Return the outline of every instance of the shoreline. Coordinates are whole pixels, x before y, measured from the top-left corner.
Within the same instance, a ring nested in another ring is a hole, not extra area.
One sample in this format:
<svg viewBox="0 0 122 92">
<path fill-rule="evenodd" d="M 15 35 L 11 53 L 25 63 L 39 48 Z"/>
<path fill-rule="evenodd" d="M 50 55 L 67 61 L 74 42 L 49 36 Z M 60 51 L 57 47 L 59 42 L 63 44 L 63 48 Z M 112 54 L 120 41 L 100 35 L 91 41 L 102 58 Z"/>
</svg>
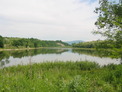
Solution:
<svg viewBox="0 0 122 92">
<path fill-rule="evenodd" d="M 41 47 L 39 48 L 26 48 L 14 49 L 0 49 L 0 51 L 14 51 L 21 50 L 25 50 L 38 49 L 43 48 L 45 47 Z"/>
<path fill-rule="evenodd" d="M 8 49 L 0 49 L 0 51 L 11 51 L 24 50 L 30 50 L 35 49 L 48 48 L 72 48 L 70 47 L 40 47 L 36 48 L 20 48 Z"/>
<path fill-rule="evenodd" d="M 79 48 L 67 47 L 40 47 L 36 48 L 18 48 L 8 49 L 4 48 L 6 49 L 2 48 L 4 49 L 0 48 L 0 51 L 11 51 L 24 50 L 30 50 L 35 49 L 48 48 L 54 48 L 52 49 L 57 48 L 69 48 L 73 49 L 86 50 L 99 50 L 97 51 L 101 50 L 114 51 L 121 51 L 121 49 L 102 49 L 90 48 Z"/>
</svg>

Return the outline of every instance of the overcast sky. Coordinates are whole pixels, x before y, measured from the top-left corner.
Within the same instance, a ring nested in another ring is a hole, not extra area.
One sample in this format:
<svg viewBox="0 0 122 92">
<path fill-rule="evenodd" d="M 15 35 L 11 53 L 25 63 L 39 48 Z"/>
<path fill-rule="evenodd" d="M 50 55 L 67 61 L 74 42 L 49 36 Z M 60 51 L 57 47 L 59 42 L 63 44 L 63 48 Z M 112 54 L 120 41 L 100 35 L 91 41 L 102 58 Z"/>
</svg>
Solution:
<svg viewBox="0 0 122 92">
<path fill-rule="evenodd" d="M 97 19 L 97 15 L 94 12 L 95 7 L 99 6 L 98 5 L 98 0 L 0 0 L 0 35 L 10 37 L 19 37 L 32 38 L 30 37 L 37 38 L 43 40 L 61 40 L 65 41 L 74 40 L 80 40 L 87 41 L 96 40 L 101 38 L 101 36 L 95 36 L 91 33 L 95 27 L 94 23 Z"/>
</svg>

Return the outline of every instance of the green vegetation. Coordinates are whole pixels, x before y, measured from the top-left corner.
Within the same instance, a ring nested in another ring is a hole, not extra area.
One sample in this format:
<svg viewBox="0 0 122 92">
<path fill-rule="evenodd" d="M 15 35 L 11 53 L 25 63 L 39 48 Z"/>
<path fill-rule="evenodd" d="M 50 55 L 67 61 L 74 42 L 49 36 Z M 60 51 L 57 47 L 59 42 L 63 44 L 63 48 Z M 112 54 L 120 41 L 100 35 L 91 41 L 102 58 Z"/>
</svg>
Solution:
<svg viewBox="0 0 122 92">
<path fill-rule="evenodd" d="M 111 50 L 101 49 L 98 50 L 92 49 L 87 50 L 89 49 L 73 49 L 74 54 L 75 53 L 84 54 L 92 56 L 105 57 L 118 58 L 120 58 L 122 61 L 122 50 L 117 50 L 119 49 L 115 50 Z"/>
<path fill-rule="evenodd" d="M 118 3 L 109 1 L 110 0 L 99 0 L 100 7 L 98 8 L 96 8 L 95 13 L 97 13 L 99 16 L 95 24 L 98 28 L 98 30 L 93 32 L 96 34 L 101 34 L 101 35 L 106 37 L 107 39 L 102 41 L 100 40 L 87 42 L 83 42 L 76 44 L 71 45 L 76 48 L 94 48 L 98 50 L 99 49 L 107 49 L 111 50 L 109 49 L 115 50 L 112 52 L 122 53 L 122 4 L 122 0 Z"/>
<path fill-rule="evenodd" d="M 0 69 L 0 92 L 122 92 L 122 65 L 114 65 L 112 64 L 107 66 L 101 67 L 97 64 L 92 62 L 47 62 L 43 63 L 37 64 L 23 66 L 19 65 L 20 66 L 16 66 Z"/>
<path fill-rule="evenodd" d="M 99 17 L 98 18 L 95 24 L 98 28 L 98 30 L 93 33 L 100 34 L 103 36 L 107 37 L 107 39 L 111 40 L 116 42 L 116 45 L 120 46 L 118 47 L 122 46 L 122 0 L 119 0 L 119 4 L 118 2 L 115 1 L 117 0 L 99 0 L 100 7 L 96 8 L 95 13 L 97 13 Z"/>
<path fill-rule="evenodd" d="M 20 38 L 8 37 L 4 37 L 0 36 L 0 48 L 5 48 L 9 49 L 18 48 L 31 48 L 46 47 L 59 47 L 70 46 L 68 44 L 63 42 L 59 40 L 55 41 L 46 41 L 33 38 Z"/>
<path fill-rule="evenodd" d="M 90 55 L 102 57 L 106 57 L 117 58 L 121 58 L 122 60 L 122 42 L 121 44 L 117 44 L 117 42 L 115 41 L 110 40 L 106 40 L 102 41 L 98 40 L 98 41 L 82 42 L 77 44 L 73 44 L 72 47 L 77 48 L 81 48 L 79 49 L 73 49 L 73 52 L 76 52 L 82 54 L 80 53 L 85 53 Z"/>
<path fill-rule="evenodd" d="M 96 48 L 97 41 L 96 43 L 96 41 L 93 41 L 89 42 L 83 42 L 76 44 L 72 44 L 73 47 L 80 48 Z"/>
<path fill-rule="evenodd" d="M 94 48 L 98 50 L 99 49 L 98 53 L 99 52 L 102 52 L 99 50 L 103 49 L 107 56 L 111 56 L 112 54 L 112 58 L 115 54 L 116 57 L 118 55 L 122 57 L 121 54 L 122 56 L 122 0 L 119 0 L 119 2 L 116 2 L 116 0 L 99 0 L 100 7 L 99 5 L 99 7 L 95 9 L 95 13 L 98 14 L 98 18 L 95 24 L 99 30 L 92 32 L 96 34 L 100 34 L 108 39 L 104 40 L 104 41 L 97 40 L 99 41 L 84 42 L 76 44 L 71 45 L 76 48 Z M 110 52 L 110 49 L 112 53 L 110 54 L 111 53 L 107 53 Z M 106 53 L 105 51 L 106 49 Z"/>
<path fill-rule="evenodd" d="M 74 47 L 81 48 L 90 48 L 103 49 L 116 49 L 114 48 L 118 49 L 122 49 L 122 43 L 120 44 L 119 45 L 117 41 L 107 40 L 105 40 L 101 41 L 103 40 L 99 40 L 97 41 L 83 42 L 76 44 L 71 45 Z"/>
<path fill-rule="evenodd" d="M 93 62 L 72 62 L 66 61 L 68 62 L 46 62 L 38 64 L 28 65 L 21 65 L 4 68 L 0 69 L 0 92 L 122 92 L 122 64 L 118 65 L 111 64 L 109 65 L 100 67 L 99 65 Z M 97 40 L 99 41 L 83 42 L 77 44 L 73 44 L 72 46 L 78 48 L 91 48 L 99 50 L 99 51 L 92 50 L 91 52 L 87 52 L 93 55 L 100 55 L 102 58 L 105 54 L 105 56 L 109 56 L 113 57 L 122 58 L 122 0 L 120 0 L 120 3 L 112 2 L 108 0 L 99 0 L 100 6 L 99 8 L 96 8 L 95 13 L 97 13 L 99 16 L 95 24 L 100 30 L 95 31 L 94 33 L 107 37 L 107 39 L 103 41 Z M 33 38 L 16 38 L 4 37 L 0 36 L 0 48 L 7 48 L 11 49 L 16 48 L 29 48 L 50 47 L 62 47 L 67 46 L 69 45 L 61 41 L 45 41 Z M 0 57 L 1 64 L 3 63 L 1 60 L 6 58 L 5 62 L 9 64 L 8 58 L 11 56 L 20 58 L 24 56 L 31 56 L 39 54 L 37 53 L 42 53 L 43 55 L 43 49 L 41 50 L 34 50 L 30 53 L 28 50 L 22 51 L 12 52 L 0 52 Z M 80 49 L 74 49 L 73 52 L 76 52 L 81 53 L 85 52 L 84 50 L 80 51 Z M 46 53 L 55 53 L 56 48 L 51 51 Z M 62 51 L 57 51 L 57 53 L 60 53 L 64 51 Z"/>
<path fill-rule="evenodd" d="M 0 36 L 0 48 L 3 48 L 4 46 L 4 40 L 2 36 Z"/>
</svg>

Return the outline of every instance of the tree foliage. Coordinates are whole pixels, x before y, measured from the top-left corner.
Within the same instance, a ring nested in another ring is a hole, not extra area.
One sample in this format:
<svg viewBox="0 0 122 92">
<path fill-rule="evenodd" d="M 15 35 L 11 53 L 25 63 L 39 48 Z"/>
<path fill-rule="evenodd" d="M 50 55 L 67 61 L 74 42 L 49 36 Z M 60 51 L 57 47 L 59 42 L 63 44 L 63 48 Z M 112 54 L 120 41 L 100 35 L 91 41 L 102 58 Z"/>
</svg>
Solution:
<svg viewBox="0 0 122 92">
<path fill-rule="evenodd" d="M 104 40 L 104 41 L 99 40 L 97 41 L 93 41 L 87 42 L 83 42 L 76 44 L 71 45 L 74 47 L 81 48 L 105 48 L 103 49 L 114 48 L 115 46 L 115 42 L 113 41 L 108 40 Z M 122 45 L 121 44 L 121 46 L 122 46 Z"/>
<path fill-rule="evenodd" d="M 4 44 L 2 45 L 5 45 L 5 48 L 31 48 L 46 47 L 55 47 L 68 46 L 68 44 L 61 41 L 56 40 L 58 41 L 46 41 L 48 40 L 44 41 L 46 40 L 41 40 L 34 38 L 18 38 L 8 37 L 4 37 L 5 41 L 4 39 Z"/>
<path fill-rule="evenodd" d="M 104 41 L 100 40 L 97 40 L 97 41 L 83 42 L 77 44 L 73 44 L 72 46 L 78 48 L 92 48 L 101 49 L 99 48 L 106 49 L 111 49 L 116 48 L 120 49 L 122 46 L 122 44 L 118 44 L 120 43 L 119 39 L 118 41 L 108 40 L 102 40 Z M 121 41 L 121 43 L 122 43 L 122 42 Z"/>
<path fill-rule="evenodd" d="M 103 36 L 107 37 L 107 38 L 115 41 L 119 41 L 120 44 L 122 41 L 122 0 L 119 1 L 121 2 L 117 2 L 114 0 L 113 2 L 108 0 L 99 0 L 100 7 L 98 8 L 96 8 L 95 13 L 97 13 L 99 15 L 97 20 L 95 24 L 98 28 L 98 30 L 93 33 L 101 34 Z"/>
<path fill-rule="evenodd" d="M 1 35 L 0 37 L 0 48 L 3 48 L 4 46 L 4 39 Z"/>
</svg>

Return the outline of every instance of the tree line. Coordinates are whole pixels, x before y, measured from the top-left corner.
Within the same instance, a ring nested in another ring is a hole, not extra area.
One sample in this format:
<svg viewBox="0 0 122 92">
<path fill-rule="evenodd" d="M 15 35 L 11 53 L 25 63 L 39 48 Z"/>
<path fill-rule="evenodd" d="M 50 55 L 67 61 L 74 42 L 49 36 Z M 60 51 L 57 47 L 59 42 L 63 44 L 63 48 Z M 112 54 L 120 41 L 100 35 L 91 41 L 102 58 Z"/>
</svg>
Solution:
<svg viewBox="0 0 122 92">
<path fill-rule="evenodd" d="M 30 48 L 45 47 L 57 47 L 64 46 L 68 46 L 68 44 L 61 41 L 60 40 L 54 41 L 41 40 L 34 38 L 19 38 L 15 37 L 17 38 L 11 37 L 4 37 L 0 36 L 0 48 Z"/>
<path fill-rule="evenodd" d="M 110 49 L 117 48 L 118 49 L 122 48 L 122 43 L 120 44 L 119 45 L 117 41 L 109 40 L 97 40 L 97 41 L 83 42 L 77 44 L 73 44 L 72 46 L 78 48 L 97 48 Z"/>
</svg>

